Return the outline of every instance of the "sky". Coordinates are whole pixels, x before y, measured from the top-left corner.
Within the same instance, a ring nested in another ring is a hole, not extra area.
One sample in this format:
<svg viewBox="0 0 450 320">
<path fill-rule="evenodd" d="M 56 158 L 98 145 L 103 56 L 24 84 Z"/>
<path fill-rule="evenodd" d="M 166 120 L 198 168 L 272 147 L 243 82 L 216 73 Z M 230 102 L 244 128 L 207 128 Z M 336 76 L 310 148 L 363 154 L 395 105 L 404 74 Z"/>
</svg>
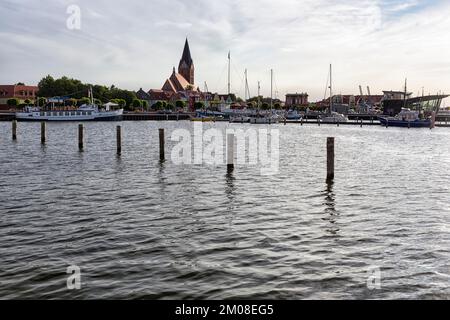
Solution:
<svg viewBox="0 0 450 320">
<path fill-rule="evenodd" d="M 244 97 L 244 70 L 248 68 L 248 79 L 251 95 L 256 95 L 258 80 L 263 94 L 270 95 L 270 69 L 274 70 L 274 95 L 282 99 L 286 93 L 308 92 L 311 101 L 324 99 L 329 66 L 333 64 L 333 84 L 335 93 L 359 94 L 359 85 L 370 88 L 372 94 L 381 94 L 382 90 L 402 90 L 407 77 L 409 90 L 417 95 L 424 88 L 425 93 L 450 92 L 450 0 L 262 0 L 256 1 L 218 0 L 98 0 L 94 1 L 82 0 L 0 0 L 1 17 L 0 22 L 0 85 L 21 82 L 32 85 L 48 74 L 57 77 L 66 76 L 90 83 L 112 85 L 131 90 L 159 89 L 170 75 L 174 66 L 178 66 L 186 37 L 188 37 L 195 66 L 196 85 L 203 89 L 206 81 L 209 91 L 223 93 L 227 92 L 227 54 L 231 51 L 232 91 Z M 80 8 L 80 29 L 67 28 L 67 20 L 72 16 L 67 10 L 72 4 Z"/>
</svg>

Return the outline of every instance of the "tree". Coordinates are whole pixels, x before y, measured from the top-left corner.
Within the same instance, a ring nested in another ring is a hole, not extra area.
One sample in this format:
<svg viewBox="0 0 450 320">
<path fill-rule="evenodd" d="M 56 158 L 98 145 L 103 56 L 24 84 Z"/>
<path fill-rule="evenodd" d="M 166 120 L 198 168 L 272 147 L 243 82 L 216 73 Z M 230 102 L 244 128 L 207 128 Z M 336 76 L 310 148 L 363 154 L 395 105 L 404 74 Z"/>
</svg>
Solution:
<svg viewBox="0 0 450 320">
<path fill-rule="evenodd" d="M 46 105 L 47 101 L 48 100 L 42 97 L 41 97 L 37 99 L 37 105 L 40 107 L 44 107 Z"/>
<path fill-rule="evenodd" d="M 137 99 L 134 99 L 132 102 L 132 110 L 136 110 L 141 108 L 142 107 L 142 103 L 141 100 Z"/>
<path fill-rule="evenodd" d="M 65 103 L 63 103 L 67 106 L 76 106 L 78 102 L 78 100 L 74 98 L 70 98 L 70 99 L 65 100 Z"/>
<path fill-rule="evenodd" d="M 19 99 L 15 98 L 11 98 L 7 100 L 7 105 L 11 107 L 15 107 L 19 105 L 20 103 Z"/>
<path fill-rule="evenodd" d="M 28 99 L 27 99 L 23 102 L 27 105 L 28 105 L 32 102 Z"/>
<path fill-rule="evenodd" d="M 270 109 L 270 105 L 268 103 L 264 103 L 261 105 L 261 109 L 266 110 Z"/>
<path fill-rule="evenodd" d="M 179 100 L 177 100 L 175 106 L 176 104 L 177 109 L 183 109 L 187 106 L 186 105 L 185 101 Z"/>
<path fill-rule="evenodd" d="M 149 105 L 148 101 L 146 100 L 141 100 L 142 106 L 143 109 L 146 110 L 148 109 Z"/>
<path fill-rule="evenodd" d="M 175 106 L 173 104 L 169 103 L 168 105 L 167 103 L 167 110 L 171 110 L 174 111 L 175 110 Z"/>
<path fill-rule="evenodd" d="M 78 100 L 78 106 L 85 105 L 83 104 L 88 104 L 90 103 L 90 99 L 86 97 L 84 97 Z"/>
<path fill-rule="evenodd" d="M 196 102 L 194 105 L 194 107 L 197 111 L 197 109 L 204 109 L 204 103 L 199 101 L 200 102 Z"/>
<path fill-rule="evenodd" d="M 281 109 L 281 104 L 279 103 L 275 103 L 274 106 L 275 109 Z"/>
</svg>

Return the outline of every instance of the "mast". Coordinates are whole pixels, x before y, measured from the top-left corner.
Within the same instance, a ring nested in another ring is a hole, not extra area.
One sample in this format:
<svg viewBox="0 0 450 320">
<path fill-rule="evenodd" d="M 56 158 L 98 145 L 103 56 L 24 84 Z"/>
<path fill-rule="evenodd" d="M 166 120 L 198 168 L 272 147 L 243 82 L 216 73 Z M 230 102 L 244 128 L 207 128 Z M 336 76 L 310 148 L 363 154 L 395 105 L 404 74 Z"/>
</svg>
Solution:
<svg viewBox="0 0 450 320">
<path fill-rule="evenodd" d="M 332 99 L 333 97 L 332 88 L 333 90 L 332 85 L 332 64 L 330 64 L 330 105 L 329 114 L 331 114 L 332 110 L 333 103 Z"/>
<path fill-rule="evenodd" d="M 258 81 L 258 91 L 257 104 L 257 108 L 259 111 L 260 105 L 260 81 Z"/>
<path fill-rule="evenodd" d="M 229 50 L 228 57 L 228 94 L 229 96 L 231 92 L 231 88 L 230 71 L 231 57 L 231 53 Z"/>
<path fill-rule="evenodd" d="M 271 69 L 271 90 L 270 105 L 270 109 L 272 112 L 273 104 L 273 69 Z"/>
<path fill-rule="evenodd" d="M 405 84 L 404 91 L 405 89 L 404 94 L 404 106 L 402 107 L 406 108 L 406 103 L 407 87 L 407 77 L 405 80 Z"/>
<path fill-rule="evenodd" d="M 247 69 L 245 69 L 245 94 L 244 92 L 245 97 L 245 101 L 247 101 L 247 98 L 250 98 L 250 96 L 246 94 L 249 92 L 248 83 L 248 78 Z"/>
</svg>

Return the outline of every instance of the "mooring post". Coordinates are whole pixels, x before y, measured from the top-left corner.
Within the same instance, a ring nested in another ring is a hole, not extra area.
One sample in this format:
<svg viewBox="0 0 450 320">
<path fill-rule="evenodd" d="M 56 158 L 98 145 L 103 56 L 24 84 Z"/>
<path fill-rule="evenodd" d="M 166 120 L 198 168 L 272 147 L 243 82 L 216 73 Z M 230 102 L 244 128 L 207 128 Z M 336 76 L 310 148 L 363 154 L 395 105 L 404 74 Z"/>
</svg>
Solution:
<svg viewBox="0 0 450 320">
<path fill-rule="evenodd" d="M 165 159 L 165 144 L 164 133 L 164 129 L 159 129 L 159 145 L 160 157 L 160 161 L 164 161 Z"/>
<path fill-rule="evenodd" d="M 318 115 L 317 120 L 318 125 L 320 128 L 320 118 Z"/>
<path fill-rule="evenodd" d="M 78 142 L 79 150 L 82 151 L 84 147 L 84 131 L 83 124 L 79 124 L 78 129 Z"/>
<path fill-rule="evenodd" d="M 41 144 L 45 144 L 46 142 L 46 122 L 44 121 L 42 122 L 41 123 Z"/>
<path fill-rule="evenodd" d="M 361 117 L 361 121 L 360 126 L 362 129 L 363 125 L 363 119 Z"/>
<path fill-rule="evenodd" d="M 301 126 L 303 126 L 303 116 L 300 121 L 301 122 Z"/>
<path fill-rule="evenodd" d="M 340 125 L 340 123 L 338 119 L 337 121 L 337 127 L 341 126 Z"/>
<path fill-rule="evenodd" d="M 334 180 L 334 159 L 335 155 L 334 144 L 335 138 L 333 137 L 328 137 L 327 140 L 327 181 L 330 182 Z"/>
<path fill-rule="evenodd" d="M 373 116 L 371 116 L 371 124 L 373 124 Z"/>
<path fill-rule="evenodd" d="M 120 155 L 121 153 L 122 138 L 121 131 L 121 126 L 117 126 L 116 132 L 117 148 L 117 154 Z"/>
<path fill-rule="evenodd" d="M 17 140 L 17 120 L 13 120 L 12 123 L 12 138 L 13 140 Z"/>
<path fill-rule="evenodd" d="M 229 170 L 229 171 L 234 169 L 234 142 L 235 138 L 234 134 L 228 134 L 227 137 L 227 170 Z"/>
<path fill-rule="evenodd" d="M 389 124 L 389 119 L 386 119 L 386 128 L 388 128 Z"/>
</svg>

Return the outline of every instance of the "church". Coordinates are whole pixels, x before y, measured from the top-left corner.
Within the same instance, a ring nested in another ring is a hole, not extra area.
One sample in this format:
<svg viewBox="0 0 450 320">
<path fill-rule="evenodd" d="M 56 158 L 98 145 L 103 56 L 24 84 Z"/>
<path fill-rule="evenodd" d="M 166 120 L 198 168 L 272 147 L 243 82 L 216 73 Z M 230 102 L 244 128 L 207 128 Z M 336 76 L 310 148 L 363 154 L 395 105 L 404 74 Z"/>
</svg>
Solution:
<svg viewBox="0 0 450 320">
<path fill-rule="evenodd" d="M 137 99 L 147 100 L 151 108 L 154 105 L 159 101 L 165 101 L 174 105 L 179 100 L 186 102 L 189 109 L 193 112 L 195 103 L 200 101 L 210 105 L 229 107 L 232 103 L 236 101 L 236 97 L 232 94 L 224 95 L 213 94 L 209 92 L 202 92 L 199 88 L 195 86 L 195 69 L 193 60 L 191 54 L 188 39 L 186 38 L 182 55 L 178 65 L 178 70 L 173 67 L 172 73 L 169 78 L 167 78 L 161 88 L 162 89 L 151 89 L 146 93 L 142 88 L 136 93 Z"/>
<path fill-rule="evenodd" d="M 191 55 L 188 40 L 186 40 L 181 60 L 180 60 L 178 68 L 178 73 L 176 72 L 174 67 L 171 75 L 165 82 L 162 88 L 163 91 L 171 92 L 175 93 L 179 91 L 183 91 L 190 90 L 194 89 L 194 76 L 195 70 L 193 61 Z"/>
</svg>

